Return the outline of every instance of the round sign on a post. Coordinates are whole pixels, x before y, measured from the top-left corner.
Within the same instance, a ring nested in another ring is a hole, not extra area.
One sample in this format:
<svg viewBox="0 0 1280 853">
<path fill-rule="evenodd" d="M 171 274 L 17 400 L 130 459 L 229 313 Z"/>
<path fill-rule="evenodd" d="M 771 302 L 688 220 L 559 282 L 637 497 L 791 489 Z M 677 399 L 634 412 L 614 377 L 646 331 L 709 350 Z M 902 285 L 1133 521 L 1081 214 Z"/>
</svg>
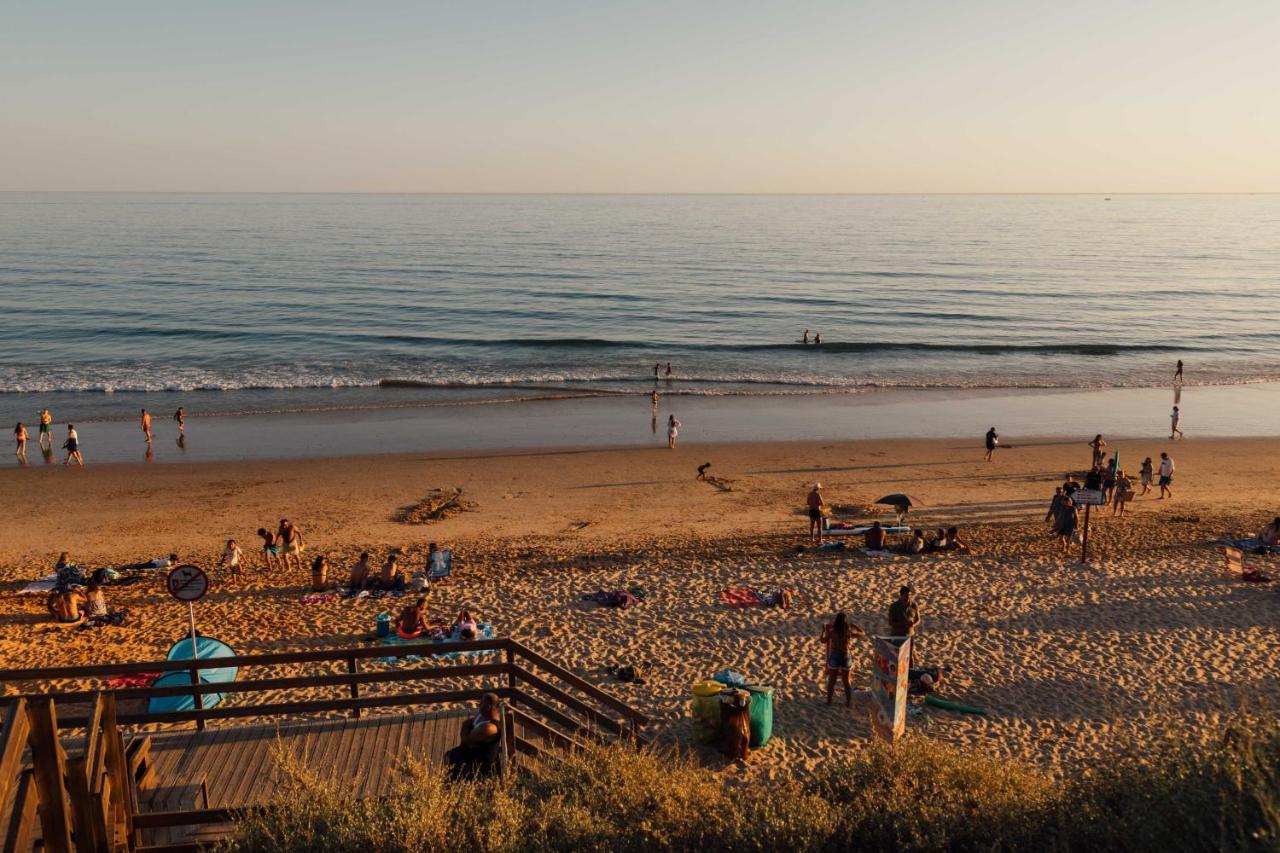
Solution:
<svg viewBox="0 0 1280 853">
<path fill-rule="evenodd" d="M 167 590 L 175 599 L 185 602 L 193 602 L 198 600 L 206 594 L 209 584 L 207 574 L 197 566 L 191 565 L 183 565 L 175 568 L 170 571 L 167 578 Z"/>
</svg>

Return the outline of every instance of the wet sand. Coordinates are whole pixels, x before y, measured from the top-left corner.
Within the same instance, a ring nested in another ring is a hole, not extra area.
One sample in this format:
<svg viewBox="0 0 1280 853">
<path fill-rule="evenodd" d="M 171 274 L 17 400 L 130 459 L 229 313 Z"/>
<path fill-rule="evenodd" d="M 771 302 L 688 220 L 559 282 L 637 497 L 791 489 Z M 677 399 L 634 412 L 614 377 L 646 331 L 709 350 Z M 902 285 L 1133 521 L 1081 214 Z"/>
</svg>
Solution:
<svg viewBox="0 0 1280 853">
<path fill-rule="evenodd" d="M 258 567 L 253 531 L 287 516 L 302 526 L 312 555 L 328 552 L 342 576 L 361 549 L 408 548 L 407 566 L 420 566 L 429 540 L 455 549 L 455 580 L 432 593 L 430 615 L 449 619 L 462 606 L 654 715 L 659 739 L 688 742 L 688 686 L 728 665 L 777 688 L 775 743 L 733 773 L 799 774 L 869 738 L 865 708 L 827 707 L 822 696 L 820 626 L 838 608 L 874 633 L 902 581 L 914 583 L 922 602 L 922 657 L 953 668 L 944 695 L 990 709 L 988 718 L 933 711 L 908 723 L 909 736 L 933 738 L 1061 771 L 1087 766 L 1107 748 L 1142 749 L 1180 728 L 1210 738 L 1241 708 L 1280 704 L 1280 595 L 1274 585 L 1227 583 L 1221 576 L 1221 549 L 1204 543 L 1213 536 L 1252 534 L 1280 508 L 1274 441 L 1253 439 L 1127 440 L 1113 442 L 1126 469 L 1166 448 L 1178 463 L 1173 501 L 1139 498 L 1123 520 L 1094 512 L 1093 559 L 1085 566 L 1050 540 L 1043 519 L 1054 485 L 1089 461 L 1086 436 L 1019 440 L 986 465 L 978 442 L 970 439 L 694 445 L 679 448 L 380 456 L 320 460 L 33 468 L 0 470 L 6 510 L 0 518 L 0 657 L 8 667 L 157 659 L 184 628 L 185 611 L 163 593 L 162 578 L 109 592 L 130 614 L 125 627 L 75 631 L 51 625 L 39 598 L 14 595 L 21 582 L 48 574 L 62 549 L 84 566 L 119 565 L 169 553 L 212 569 L 227 537 L 237 537 L 250 555 L 249 580 L 233 584 L 213 568 L 214 590 L 197 608 L 202 628 L 246 653 L 360 642 L 388 602 L 362 600 L 302 606 L 306 577 L 264 575 Z M 803 495 L 812 481 L 821 480 L 827 500 L 856 511 L 887 492 L 911 492 L 928 505 L 912 516 L 922 527 L 961 524 L 971 554 L 872 558 L 855 551 L 795 553 L 804 535 Z M 475 510 L 436 524 L 414 527 L 393 520 L 397 511 L 437 488 L 463 487 Z M 800 598 L 792 608 L 726 608 L 718 593 L 739 586 L 795 588 Z M 627 611 L 602 610 L 578 600 L 582 592 L 643 586 L 648 600 Z M 649 679 L 642 685 L 611 684 L 602 669 L 611 662 L 641 664 Z M 707 460 L 729 490 L 694 480 L 696 466 Z M 1249 563 L 1280 575 L 1280 558 L 1248 557 Z"/>
</svg>

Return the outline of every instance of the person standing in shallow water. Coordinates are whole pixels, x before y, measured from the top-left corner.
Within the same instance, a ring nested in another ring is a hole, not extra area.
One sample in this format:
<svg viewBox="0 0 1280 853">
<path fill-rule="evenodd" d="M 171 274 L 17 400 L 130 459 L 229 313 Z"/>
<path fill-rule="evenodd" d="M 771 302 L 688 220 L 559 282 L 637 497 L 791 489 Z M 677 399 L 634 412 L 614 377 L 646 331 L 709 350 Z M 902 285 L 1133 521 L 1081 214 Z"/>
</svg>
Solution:
<svg viewBox="0 0 1280 853">
<path fill-rule="evenodd" d="M 671 414 L 668 421 L 668 445 L 669 449 L 675 449 L 678 437 L 678 431 L 681 423 Z"/>
<path fill-rule="evenodd" d="M 1180 358 L 1177 362 L 1175 373 L 1173 378 L 1175 383 L 1181 383 L 1183 380 L 1183 371 L 1184 369 L 1183 362 Z"/>
<path fill-rule="evenodd" d="M 143 432 L 146 443 L 151 444 L 153 437 L 151 427 L 151 416 L 145 408 L 141 410 L 140 422 L 140 426 Z"/>
</svg>

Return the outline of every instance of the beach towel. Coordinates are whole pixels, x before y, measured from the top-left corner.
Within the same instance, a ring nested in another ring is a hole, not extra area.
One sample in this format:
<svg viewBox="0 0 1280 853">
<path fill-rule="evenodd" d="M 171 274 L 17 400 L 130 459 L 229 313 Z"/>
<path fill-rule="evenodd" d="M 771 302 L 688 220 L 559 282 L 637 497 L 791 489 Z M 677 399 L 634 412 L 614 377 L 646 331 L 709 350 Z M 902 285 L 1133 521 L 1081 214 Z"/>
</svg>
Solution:
<svg viewBox="0 0 1280 853">
<path fill-rule="evenodd" d="M 467 657 L 479 656 L 484 657 L 499 654 L 501 650 L 469 650 L 429 653 L 431 657 L 446 659 L 459 659 Z M 381 663 L 394 664 L 423 661 L 423 656 L 414 654 L 401 657 L 386 657 L 378 659 Z M 495 630 L 491 624 L 485 623 L 479 623 L 476 639 L 493 639 L 496 635 Z M 408 640 L 401 639 L 393 634 L 383 639 L 383 645 L 402 645 L 423 642 L 423 638 Z M 446 636 L 430 638 L 430 643 L 460 642 L 462 637 L 452 634 Z"/>
<path fill-rule="evenodd" d="M 52 592 L 55 588 L 58 576 L 54 574 L 29 583 L 17 592 L 18 595 L 40 595 Z"/>
<path fill-rule="evenodd" d="M 722 602 L 726 605 L 732 607 L 742 607 L 763 606 L 764 603 L 754 589 L 749 588 L 723 589 L 721 595 Z"/>
<path fill-rule="evenodd" d="M 106 687 L 114 689 L 135 688 L 143 688 L 152 686 L 153 682 L 160 677 L 161 673 L 142 673 L 114 677 L 106 682 Z"/>
<path fill-rule="evenodd" d="M 334 593 L 310 593 L 302 596 L 300 602 L 304 605 L 314 605 L 328 603 L 338 600 L 338 595 Z"/>
<path fill-rule="evenodd" d="M 844 550 L 846 547 L 845 543 L 841 541 L 837 541 L 833 542 L 825 542 L 816 546 L 817 550 L 829 551 L 830 550 Z"/>
<path fill-rule="evenodd" d="M 126 611 L 120 610 L 101 615 L 88 617 L 78 626 L 77 630 L 83 630 L 110 626 L 115 627 L 123 626 L 126 616 Z"/>
<path fill-rule="evenodd" d="M 861 548 L 860 551 L 865 555 L 875 557 L 882 557 L 893 556 L 892 552 L 885 550 L 873 550 L 866 548 Z"/>
<path fill-rule="evenodd" d="M 624 609 L 640 603 L 640 599 L 628 591 L 621 590 L 619 591 L 599 591 L 582 595 L 580 599 L 586 601 L 592 601 L 606 607 Z"/>
</svg>

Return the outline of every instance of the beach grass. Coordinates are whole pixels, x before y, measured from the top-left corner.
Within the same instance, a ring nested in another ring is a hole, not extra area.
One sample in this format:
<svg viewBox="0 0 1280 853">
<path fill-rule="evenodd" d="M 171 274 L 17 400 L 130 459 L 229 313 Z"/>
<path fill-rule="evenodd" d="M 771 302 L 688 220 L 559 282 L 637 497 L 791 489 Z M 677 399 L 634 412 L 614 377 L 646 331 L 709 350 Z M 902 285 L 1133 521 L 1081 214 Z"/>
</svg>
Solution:
<svg viewBox="0 0 1280 853">
<path fill-rule="evenodd" d="M 224 849 L 238 851 L 420 851 L 457 848 L 480 851 L 631 850 L 819 851 L 826 850 L 961 851 L 1273 851 L 1280 848 L 1280 718 L 1242 720 L 1213 745 L 1172 740 L 1158 750 L 1101 761 L 1089 771 L 1061 779 L 1015 763 L 915 737 L 893 746 L 870 742 L 846 759 L 831 762 L 811 778 L 762 783 L 728 782 L 684 754 L 601 746 L 527 765 L 501 779 L 450 784 L 440 768 L 410 762 L 392 795 L 374 801 L 351 802 L 341 782 L 328 781 L 295 760 L 281 760 L 283 782 L 273 803 L 249 814 Z"/>
</svg>

